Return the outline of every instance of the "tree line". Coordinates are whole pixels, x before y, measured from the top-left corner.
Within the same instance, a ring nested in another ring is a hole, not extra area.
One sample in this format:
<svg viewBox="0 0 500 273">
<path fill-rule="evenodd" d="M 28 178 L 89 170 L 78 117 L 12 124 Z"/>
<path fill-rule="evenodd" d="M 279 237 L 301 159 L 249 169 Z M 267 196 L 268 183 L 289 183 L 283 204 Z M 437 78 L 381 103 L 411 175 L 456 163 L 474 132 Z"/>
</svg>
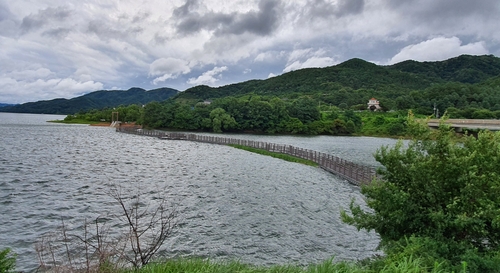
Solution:
<svg viewBox="0 0 500 273">
<path fill-rule="evenodd" d="M 161 102 L 152 102 L 143 106 L 133 105 L 76 113 L 78 114 L 66 116 L 65 121 L 69 122 L 77 120 L 100 121 L 110 121 L 113 112 L 117 112 L 121 122 L 136 122 L 147 128 L 216 132 L 245 132 L 275 134 L 302 134 L 315 135 L 319 134 L 338 135 L 348 135 L 359 131 L 362 126 L 362 117 L 352 110 L 341 111 L 338 107 L 330 107 L 322 112 L 316 101 L 307 97 L 300 98 L 293 100 L 286 100 L 271 96 L 245 95 L 247 96 L 235 97 L 230 96 L 211 101 L 199 102 L 194 105 L 175 100 L 169 100 Z"/>
</svg>

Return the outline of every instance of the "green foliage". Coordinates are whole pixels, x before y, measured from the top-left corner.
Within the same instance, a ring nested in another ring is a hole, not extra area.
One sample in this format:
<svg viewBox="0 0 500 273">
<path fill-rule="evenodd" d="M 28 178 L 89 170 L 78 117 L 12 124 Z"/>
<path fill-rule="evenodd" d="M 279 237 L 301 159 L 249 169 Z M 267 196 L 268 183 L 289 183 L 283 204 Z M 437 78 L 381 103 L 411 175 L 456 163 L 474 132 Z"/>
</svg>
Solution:
<svg viewBox="0 0 500 273">
<path fill-rule="evenodd" d="M 361 128 L 359 132 L 363 135 L 378 136 L 405 136 L 407 133 L 407 114 L 401 111 L 399 112 L 391 112 L 387 113 L 373 112 L 367 112 L 363 113 L 361 117 L 363 126 Z"/>
<path fill-rule="evenodd" d="M 500 69 L 500 58 L 492 56 L 463 56 L 441 62 L 420 62 L 408 61 L 391 66 L 378 66 L 359 59 L 353 59 L 333 67 L 304 69 L 291 72 L 265 80 L 255 80 L 214 88 L 206 86 L 197 86 L 180 93 L 168 101 L 147 103 L 145 107 L 137 103 L 130 106 L 109 107 L 99 110 L 83 110 L 66 119 L 81 119 L 91 121 L 110 120 L 111 112 L 118 111 L 121 121 L 133 121 L 151 128 L 165 128 L 177 130 L 208 131 L 222 132 L 227 131 L 236 132 L 302 134 L 314 135 L 319 134 L 345 135 L 356 134 L 380 136 L 405 136 L 407 127 L 405 116 L 400 114 L 411 109 L 419 115 L 430 116 L 439 111 L 440 116 L 446 112 L 450 118 L 500 118 L 500 77 L 497 73 Z M 384 113 L 383 117 L 370 117 L 371 112 L 366 110 L 366 102 L 374 96 L 379 100 Z M 98 98 L 100 102 L 109 104 L 106 98 L 107 92 L 99 92 L 89 94 L 88 98 Z M 210 113 L 217 108 L 223 109 L 227 115 L 211 118 Z M 125 97 L 131 98 L 142 93 L 141 89 L 130 89 Z"/>
<path fill-rule="evenodd" d="M 234 118 L 229 115 L 224 109 L 220 108 L 216 108 L 210 112 L 210 118 L 212 121 L 212 127 L 213 131 L 217 133 L 221 133 L 223 128 L 226 131 L 234 128 L 238 125 L 237 124 Z"/>
<path fill-rule="evenodd" d="M 318 166 L 318 164 L 312 161 L 292 156 L 280 153 L 271 152 L 263 149 L 259 149 L 246 146 L 242 145 L 231 144 L 229 146 L 240 149 L 255 153 L 285 160 L 291 162 L 299 163 L 311 166 Z"/>
<path fill-rule="evenodd" d="M 362 188 L 362 192 L 367 198 L 367 204 L 374 212 L 363 211 L 359 206 L 352 203 L 350 207 L 351 214 L 342 213 L 342 217 L 345 222 L 353 225 L 360 229 L 374 230 L 380 234 L 383 247 L 390 252 L 393 244 L 407 237 L 413 236 L 434 241 L 438 247 L 434 249 L 438 257 L 450 261 L 454 267 L 468 256 L 471 268 L 489 268 L 488 263 L 492 260 L 498 260 L 498 254 L 491 255 L 500 251 L 500 167 L 500 134 L 487 131 L 480 132 L 476 138 L 469 136 L 458 139 L 452 130 L 443 123 L 437 131 L 430 131 L 425 124 L 417 123 L 411 115 L 408 120 L 408 130 L 414 137 L 406 146 L 400 141 L 393 148 L 383 147 L 376 153 L 376 159 L 385 167 L 379 170 L 382 179 Z"/>
<path fill-rule="evenodd" d="M 0 253 L 0 273 L 5 273 L 14 272 L 16 262 L 16 258 L 15 254 L 12 253 L 10 249 L 6 248 L 8 249 L 1 250 Z"/>
<path fill-rule="evenodd" d="M 478 83 L 492 77 L 496 76 L 500 74 L 500 67 L 497 65 L 499 60 L 491 55 L 480 56 L 463 55 L 439 62 L 426 62 L 422 63 L 410 60 L 405 61 L 391 66 L 388 68 L 417 75 L 427 77 L 441 79 L 448 81 L 467 83 Z"/>
<path fill-rule="evenodd" d="M 277 265 L 268 267 L 262 266 L 255 266 L 232 261 L 213 261 L 200 259 L 196 258 L 192 259 L 175 259 L 148 265 L 134 272 L 145 273 L 150 272 L 161 273 L 180 272 L 191 273 L 207 272 L 205 273 L 218 272 L 235 272 L 258 273 L 357 273 L 372 273 L 376 272 L 391 273 L 427 273 L 443 273 L 452 272 L 447 270 L 447 268 L 438 263 L 430 266 L 426 266 L 421 258 L 410 256 L 405 256 L 400 259 L 391 261 L 387 263 L 382 259 L 376 261 L 365 265 L 365 264 L 341 261 L 336 263 L 332 259 L 328 259 L 318 264 L 309 265 L 308 267 L 289 265 Z M 458 270 L 453 272 L 460 273 L 466 273 L 468 268 L 465 264 Z"/>
</svg>

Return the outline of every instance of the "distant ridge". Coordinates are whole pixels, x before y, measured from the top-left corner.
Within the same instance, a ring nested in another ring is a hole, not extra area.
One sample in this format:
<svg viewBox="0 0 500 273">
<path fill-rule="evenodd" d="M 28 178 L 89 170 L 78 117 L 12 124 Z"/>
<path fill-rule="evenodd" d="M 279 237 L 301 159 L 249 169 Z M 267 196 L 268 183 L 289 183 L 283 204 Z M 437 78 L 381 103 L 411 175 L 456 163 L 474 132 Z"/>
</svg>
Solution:
<svg viewBox="0 0 500 273">
<path fill-rule="evenodd" d="M 0 108 L 3 107 L 9 106 L 13 106 L 16 104 L 12 104 L 0 103 Z"/>
<path fill-rule="evenodd" d="M 361 89 L 370 90 L 376 96 L 378 91 L 389 90 L 398 90 L 398 94 L 402 94 L 425 89 L 433 85 L 448 82 L 471 83 L 479 83 L 500 75 L 500 58 L 490 55 L 476 56 L 463 55 L 444 61 L 428 62 L 406 61 L 388 66 L 377 65 L 358 58 L 348 60 L 335 66 L 320 68 L 307 68 L 293 71 L 264 80 L 252 80 L 214 88 L 207 86 L 196 86 L 178 94 L 174 99 L 201 100 L 214 99 L 229 96 L 239 96 L 248 94 L 267 95 L 282 97 L 289 97 L 295 94 L 305 95 L 322 94 L 322 96 L 348 92 Z"/>
<path fill-rule="evenodd" d="M 331 105 L 339 105 L 341 101 L 351 105 L 364 106 L 366 100 L 373 96 L 390 100 L 406 100 L 410 104 L 415 103 L 407 96 L 413 91 L 422 92 L 428 88 L 437 84 L 451 83 L 489 85 L 494 87 L 500 84 L 500 58 L 490 55 L 475 56 L 467 55 L 462 55 L 444 61 L 428 62 L 408 61 L 386 66 L 374 64 L 358 58 L 351 59 L 337 65 L 323 68 L 306 68 L 285 73 L 281 75 L 263 80 L 251 80 L 219 87 L 211 87 L 204 85 L 195 86 L 182 92 L 169 88 L 161 88 L 148 91 L 140 88 L 132 88 L 126 91 L 115 90 L 111 91 L 97 91 L 72 99 L 59 99 L 27 103 L 19 105 L 0 107 L 1 112 L 64 114 L 71 114 L 92 109 L 99 109 L 140 103 L 145 104 L 152 101 L 163 101 L 170 98 L 193 105 L 197 102 L 232 96 L 259 95 L 264 96 L 275 96 L 286 99 L 293 99 L 306 96 Z"/>
<path fill-rule="evenodd" d="M 475 56 L 467 55 L 463 55 L 443 61 L 427 62 L 420 62 L 409 60 L 389 66 L 387 67 L 390 69 L 414 74 L 436 79 L 473 84 L 478 83 L 493 77 L 500 75 L 500 59 L 492 55 Z"/>
<path fill-rule="evenodd" d="M 110 90 L 112 91 L 103 90 L 92 92 L 85 95 L 69 99 L 56 99 L 44 101 L 32 102 L 16 105 L 1 107 L 0 112 L 25 113 L 63 114 L 65 115 L 93 109 L 100 109 L 108 107 L 115 107 L 120 105 L 141 104 L 145 104 L 154 101 L 163 101 L 177 94 L 179 91 L 169 88 L 160 88 L 147 91 L 140 88 L 131 88 L 125 91 L 121 90 Z"/>
</svg>

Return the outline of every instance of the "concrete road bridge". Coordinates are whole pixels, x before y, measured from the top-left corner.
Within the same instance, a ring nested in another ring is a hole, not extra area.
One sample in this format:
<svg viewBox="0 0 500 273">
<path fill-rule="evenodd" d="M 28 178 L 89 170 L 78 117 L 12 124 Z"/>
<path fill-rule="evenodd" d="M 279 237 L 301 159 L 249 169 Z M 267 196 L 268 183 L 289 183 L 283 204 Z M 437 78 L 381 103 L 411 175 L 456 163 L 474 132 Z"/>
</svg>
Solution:
<svg viewBox="0 0 500 273">
<path fill-rule="evenodd" d="M 444 122 L 448 124 L 458 132 L 468 129 L 486 129 L 492 131 L 500 131 L 500 120 L 488 119 L 448 119 Z M 427 123 L 429 127 L 433 128 L 437 128 L 439 125 L 440 119 L 430 119 Z"/>
</svg>

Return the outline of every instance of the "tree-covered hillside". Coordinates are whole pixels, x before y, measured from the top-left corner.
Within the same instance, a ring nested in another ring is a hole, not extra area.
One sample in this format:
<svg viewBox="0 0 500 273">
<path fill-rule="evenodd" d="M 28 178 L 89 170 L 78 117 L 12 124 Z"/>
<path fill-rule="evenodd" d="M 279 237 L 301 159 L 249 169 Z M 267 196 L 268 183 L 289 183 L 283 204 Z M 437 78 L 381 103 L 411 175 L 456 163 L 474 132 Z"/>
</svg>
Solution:
<svg viewBox="0 0 500 273">
<path fill-rule="evenodd" d="M 434 113 L 435 106 L 441 114 L 448 110 L 457 117 L 495 117 L 496 113 L 483 114 L 485 113 L 473 114 L 483 110 L 492 112 L 500 111 L 500 58 L 491 55 L 477 56 L 463 55 L 449 60 L 434 62 L 425 62 L 407 61 L 389 66 L 381 66 L 359 59 L 352 59 L 338 65 L 324 68 L 310 68 L 298 70 L 264 80 L 252 80 L 219 87 L 211 87 L 203 85 L 190 88 L 182 92 L 167 88 L 148 91 L 138 88 L 133 88 L 127 91 L 98 91 L 79 97 L 68 100 L 60 99 L 30 103 L 0 108 L 0 111 L 9 112 L 70 114 L 91 109 L 99 109 L 121 105 L 138 104 L 145 104 L 151 101 L 160 102 L 171 97 L 176 102 L 193 108 L 199 102 L 216 100 L 227 97 L 238 97 L 255 95 L 278 98 L 289 102 L 306 98 L 312 100 L 319 106 L 335 106 L 340 109 L 365 110 L 369 99 L 373 97 L 379 100 L 383 110 L 405 110 L 412 109 L 415 113 L 429 115 Z"/>
<path fill-rule="evenodd" d="M 434 105 L 440 109 L 442 114 L 448 107 L 463 108 L 484 108 L 492 111 L 499 110 L 496 106 L 500 101 L 499 79 L 500 71 L 500 58 L 491 55 L 479 56 L 462 55 L 458 57 L 444 61 L 434 62 L 425 62 L 407 61 L 390 66 L 381 66 L 358 59 L 353 59 L 332 67 L 302 69 L 264 80 L 255 80 L 214 88 L 206 86 L 196 86 L 178 94 L 174 99 L 193 105 L 197 102 L 205 100 L 212 100 L 228 96 L 240 96 L 250 94 L 273 96 L 291 100 L 306 96 L 314 100 L 319 104 L 324 104 L 343 108 L 365 109 L 367 101 L 372 97 L 378 98 L 385 110 L 397 110 L 414 109 L 417 113 L 432 114 Z"/>
<path fill-rule="evenodd" d="M 461 56 L 438 62 L 420 62 L 409 60 L 387 67 L 390 69 L 422 76 L 434 79 L 437 81 L 441 80 L 473 84 L 478 83 L 493 77 L 500 75 L 500 59 L 491 55 L 479 56 L 461 55 Z"/>
<path fill-rule="evenodd" d="M 163 101 L 177 94 L 177 90 L 169 88 L 161 88 L 148 91 L 140 88 L 132 88 L 126 91 L 118 90 L 109 91 L 105 90 L 97 91 L 78 97 L 70 99 L 57 99 L 45 101 L 32 102 L 11 106 L 7 106 L 0 108 L 0 112 L 27 113 L 63 114 L 73 114 L 81 111 L 85 111 L 93 109 L 100 109 L 108 107 L 115 107 L 120 105 L 141 104 L 146 104 L 153 101 Z"/>
<path fill-rule="evenodd" d="M 265 80 L 254 80 L 216 88 L 205 86 L 196 86 L 178 94 L 171 99 L 160 102 L 147 103 L 143 108 L 136 106 L 116 108 L 124 122 L 136 122 L 150 128 L 202 131 L 301 134 L 328 134 L 405 135 L 406 113 L 410 110 L 419 115 L 441 115 L 447 111 L 452 118 L 500 118 L 500 76 L 489 77 L 500 67 L 500 59 L 493 56 L 462 56 L 445 62 L 424 63 L 410 62 L 399 65 L 407 70 L 410 63 L 412 72 L 399 71 L 393 66 L 380 66 L 358 59 L 353 59 L 338 65 L 325 68 L 303 69 Z M 97 121 L 110 119 L 110 108 L 106 110 L 84 112 L 66 117 L 66 121 L 79 120 Z M 466 73 L 455 72 L 463 69 L 472 69 L 485 77 L 484 81 L 472 84 L 460 81 L 460 77 L 452 81 L 444 78 Z M 373 97 L 378 99 L 383 112 L 389 110 L 399 110 L 381 115 L 367 111 L 367 101 Z M 446 70 L 441 72 L 440 67 Z"/>
<path fill-rule="evenodd" d="M 286 73 L 282 75 L 264 80 L 255 80 L 214 88 L 206 86 L 197 86 L 189 89 L 179 94 L 175 99 L 213 99 L 228 96 L 237 96 L 252 93 L 260 95 L 269 95 L 292 98 L 302 95 L 306 95 L 316 97 L 320 99 L 333 102 L 338 100 L 334 93 L 350 92 L 361 89 L 373 92 L 390 89 L 397 89 L 402 91 L 419 90 L 426 88 L 436 81 L 432 79 L 409 73 L 393 70 L 364 61 L 360 59 L 352 59 L 336 66 L 321 68 L 310 68 L 298 70 Z M 354 94 L 345 94 L 351 96 Z"/>
<path fill-rule="evenodd" d="M 13 106 L 13 104 L 10 104 L 0 103 L 0 108 L 3 107 L 9 106 Z"/>
</svg>

